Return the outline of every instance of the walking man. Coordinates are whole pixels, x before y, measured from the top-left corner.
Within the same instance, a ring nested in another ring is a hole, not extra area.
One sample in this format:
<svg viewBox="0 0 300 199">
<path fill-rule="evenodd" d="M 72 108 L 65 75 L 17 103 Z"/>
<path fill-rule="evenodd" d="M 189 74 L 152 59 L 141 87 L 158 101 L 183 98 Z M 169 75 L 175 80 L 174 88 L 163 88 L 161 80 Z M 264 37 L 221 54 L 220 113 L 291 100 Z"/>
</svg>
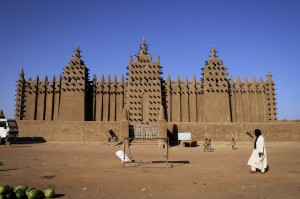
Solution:
<svg viewBox="0 0 300 199">
<path fill-rule="evenodd" d="M 248 165 L 252 168 L 251 169 L 250 173 L 256 173 L 256 169 L 260 170 L 261 173 L 264 173 L 266 168 L 267 168 L 267 155 L 265 146 L 265 142 L 261 132 L 259 129 L 255 129 L 255 134 L 256 138 L 254 142 L 254 149 L 250 158 L 248 161 Z"/>
</svg>

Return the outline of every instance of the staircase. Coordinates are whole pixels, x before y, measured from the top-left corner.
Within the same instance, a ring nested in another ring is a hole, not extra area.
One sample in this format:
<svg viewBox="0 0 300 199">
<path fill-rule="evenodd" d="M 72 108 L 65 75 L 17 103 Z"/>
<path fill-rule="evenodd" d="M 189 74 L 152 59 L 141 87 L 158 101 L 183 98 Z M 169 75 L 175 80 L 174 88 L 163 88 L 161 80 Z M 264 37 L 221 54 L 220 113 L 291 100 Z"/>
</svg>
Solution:
<svg viewBox="0 0 300 199">
<path fill-rule="evenodd" d="M 137 139 L 135 139 L 130 142 L 130 146 L 158 146 L 158 140 L 148 139 L 141 139 L 143 140 Z"/>
</svg>

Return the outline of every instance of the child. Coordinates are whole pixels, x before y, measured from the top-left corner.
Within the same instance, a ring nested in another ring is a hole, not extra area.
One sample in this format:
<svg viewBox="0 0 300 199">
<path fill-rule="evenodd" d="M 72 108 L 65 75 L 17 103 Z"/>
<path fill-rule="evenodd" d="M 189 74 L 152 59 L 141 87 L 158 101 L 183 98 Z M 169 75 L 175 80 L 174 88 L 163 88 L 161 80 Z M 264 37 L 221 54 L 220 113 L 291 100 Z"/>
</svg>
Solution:
<svg viewBox="0 0 300 199">
<path fill-rule="evenodd" d="M 233 137 L 232 139 L 232 150 L 233 150 L 237 149 L 235 147 L 236 143 Z"/>
<path fill-rule="evenodd" d="M 208 144 L 208 150 L 210 153 L 211 149 L 211 139 L 209 139 Z"/>
<path fill-rule="evenodd" d="M 4 138 L 5 142 L 5 147 L 8 146 L 10 146 L 11 142 L 11 138 L 10 135 L 8 135 Z"/>
<path fill-rule="evenodd" d="M 208 151 L 208 139 L 206 137 L 205 142 L 203 145 L 204 147 L 204 153 L 207 149 Z"/>
</svg>

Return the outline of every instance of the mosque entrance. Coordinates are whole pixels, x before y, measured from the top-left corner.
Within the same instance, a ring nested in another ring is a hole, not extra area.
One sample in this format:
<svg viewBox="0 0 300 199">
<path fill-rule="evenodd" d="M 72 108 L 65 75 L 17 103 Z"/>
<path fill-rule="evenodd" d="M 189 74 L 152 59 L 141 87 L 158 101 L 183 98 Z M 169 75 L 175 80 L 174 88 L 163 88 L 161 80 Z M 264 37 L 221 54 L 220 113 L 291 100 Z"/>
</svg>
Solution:
<svg viewBox="0 0 300 199">
<path fill-rule="evenodd" d="M 132 124 L 134 125 L 130 125 L 130 132 L 129 134 L 130 138 L 135 138 L 148 139 L 157 138 L 158 136 L 157 129 L 157 125 L 153 124 Z"/>
</svg>

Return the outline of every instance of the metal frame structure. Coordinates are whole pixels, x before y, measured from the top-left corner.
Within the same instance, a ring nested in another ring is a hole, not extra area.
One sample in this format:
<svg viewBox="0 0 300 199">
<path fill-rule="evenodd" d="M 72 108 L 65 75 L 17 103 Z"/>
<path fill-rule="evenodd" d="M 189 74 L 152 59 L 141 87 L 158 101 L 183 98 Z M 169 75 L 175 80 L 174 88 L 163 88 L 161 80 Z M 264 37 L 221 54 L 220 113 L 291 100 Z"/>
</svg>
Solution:
<svg viewBox="0 0 300 199">
<path fill-rule="evenodd" d="M 133 162 L 127 162 L 125 161 L 126 147 L 126 143 L 128 144 L 128 148 L 130 147 L 130 143 L 128 143 L 132 140 L 146 140 L 144 141 L 153 140 L 163 140 L 166 144 L 166 167 L 168 167 L 169 159 L 169 138 L 167 137 L 165 138 L 124 138 L 123 147 L 124 154 L 123 157 L 123 167 L 125 167 L 125 164 L 128 163 L 135 163 Z"/>
</svg>

